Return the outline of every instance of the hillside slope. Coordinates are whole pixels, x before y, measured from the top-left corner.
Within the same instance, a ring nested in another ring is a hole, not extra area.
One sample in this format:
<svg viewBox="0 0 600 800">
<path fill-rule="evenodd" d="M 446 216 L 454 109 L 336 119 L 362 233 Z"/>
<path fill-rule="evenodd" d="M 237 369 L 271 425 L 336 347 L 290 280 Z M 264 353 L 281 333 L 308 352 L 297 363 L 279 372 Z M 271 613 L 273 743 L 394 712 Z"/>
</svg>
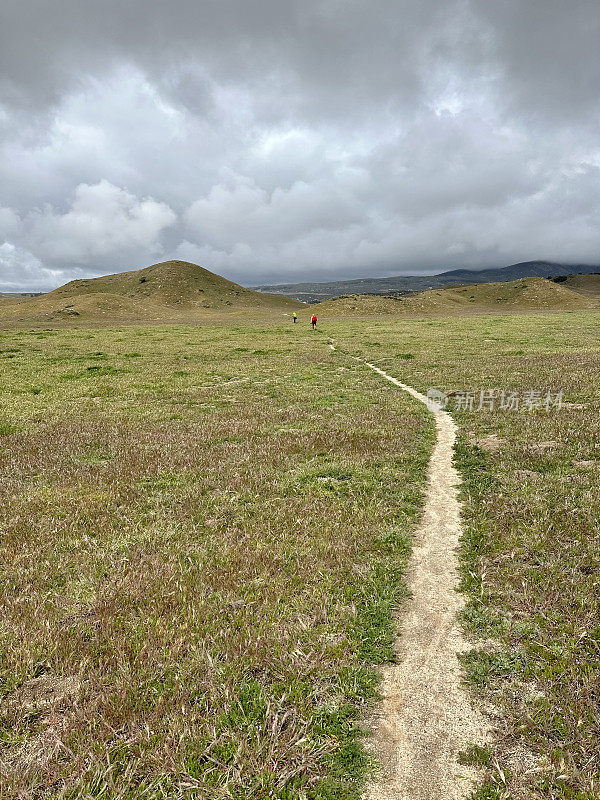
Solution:
<svg viewBox="0 0 600 800">
<path fill-rule="evenodd" d="M 64 320 L 88 322 L 120 322 L 154 320 L 163 321 L 192 321 L 197 318 L 237 312 L 285 312 L 300 307 L 300 302 L 288 298 L 261 293 L 245 288 L 192 263 L 180 261 L 167 261 L 139 270 L 126 272 L 90 279 L 75 280 L 39 297 L 15 303 L 0 304 L 0 322 L 48 322 Z"/>
<path fill-rule="evenodd" d="M 364 316 L 384 314 L 395 314 L 411 316 L 432 315 L 442 315 L 512 311 L 559 310 L 582 310 L 596 306 L 595 301 L 563 285 L 539 277 L 503 283 L 488 283 L 435 289 L 400 297 L 386 297 L 367 295 L 354 295 L 328 300 L 313 306 L 317 314 L 323 316 Z"/>
<path fill-rule="evenodd" d="M 589 298 L 600 299 L 600 273 L 592 274 L 574 274 L 566 276 L 560 276 L 553 279 L 554 282 L 562 286 Z"/>
</svg>

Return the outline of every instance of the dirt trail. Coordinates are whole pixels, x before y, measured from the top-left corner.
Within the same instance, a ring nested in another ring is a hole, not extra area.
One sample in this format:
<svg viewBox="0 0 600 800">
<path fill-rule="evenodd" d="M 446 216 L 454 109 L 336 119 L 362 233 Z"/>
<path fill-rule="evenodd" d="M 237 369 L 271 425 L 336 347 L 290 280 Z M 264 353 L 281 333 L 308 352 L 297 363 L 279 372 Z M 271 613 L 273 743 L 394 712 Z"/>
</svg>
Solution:
<svg viewBox="0 0 600 800">
<path fill-rule="evenodd" d="M 451 416 L 446 411 L 435 412 L 437 440 L 429 465 L 428 487 L 422 523 L 417 535 L 409 575 L 409 587 L 413 595 L 401 620 L 401 635 L 397 642 L 397 663 L 384 669 L 382 690 L 384 698 L 378 710 L 372 746 L 382 767 L 376 781 L 366 791 L 365 800 L 464 800 L 472 787 L 475 771 L 458 764 L 457 754 L 471 743 L 483 744 L 487 738 L 488 726 L 483 716 L 472 707 L 469 696 L 461 684 L 461 670 L 457 655 L 468 648 L 456 620 L 463 602 L 456 589 L 458 583 L 456 550 L 461 530 L 460 509 L 457 493 L 459 478 L 452 462 L 456 428 Z M 428 402 L 426 397 L 369 363 L 370 368 L 423 403 Z"/>
</svg>

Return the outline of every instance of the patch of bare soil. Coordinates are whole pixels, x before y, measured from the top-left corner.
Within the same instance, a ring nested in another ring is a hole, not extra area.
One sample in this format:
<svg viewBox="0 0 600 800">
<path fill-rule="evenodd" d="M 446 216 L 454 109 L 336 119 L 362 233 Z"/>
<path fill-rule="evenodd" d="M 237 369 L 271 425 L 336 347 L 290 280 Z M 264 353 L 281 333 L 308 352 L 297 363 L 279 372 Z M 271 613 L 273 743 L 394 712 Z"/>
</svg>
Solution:
<svg viewBox="0 0 600 800">
<path fill-rule="evenodd" d="M 530 444 L 528 449 L 532 452 L 541 453 L 553 449 L 560 447 L 560 444 L 557 442 L 552 440 L 550 441 L 546 441 L 535 443 Z"/>
<path fill-rule="evenodd" d="M 36 719 L 37 732 L 21 745 L 8 749 L 0 763 L 2 774 L 8 779 L 15 775 L 26 772 L 41 771 L 64 747 L 62 738 L 67 728 L 68 712 L 78 700 L 80 692 L 80 682 L 78 678 L 56 676 L 49 673 L 26 682 L 4 701 L 4 710 L 8 715 L 16 717 L 34 715 Z"/>
<path fill-rule="evenodd" d="M 534 471 L 526 469 L 514 469 L 514 475 L 520 478 L 535 480 L 541 479 L 543 477 L 541 473 Z"/>
<path fill-rule="evenodd" d="M 472 442 L 481 449 L 490 452 L 494 452 L 499 450 L 503 444 L 503 440 L 499 438 L 495 433 L 487 436 L 473 439 Z"/>
<path fill-rule="evenodd" d="M 457 493 L 459 477 L 453 465 L 453 450 L 457 430 L 450 415 L 444 411 L 435 413 L 437 440 L 430 462 L 427 494 L 422 524 L 418 533 L 409 576 L 409 588 L 413 596 L 401 620 L 401 635 L 397 643 L 397 663 L 385 668 L 383 674 L 383 701 L 377 714 L 372 747 L 381 765 L 381 772 L 367 790 L 365 800 L 462 800 L 472 788 L 476 774 L 474 769 L 458 764 L 458 754 L 470 744 L 483 744 L 488 737 L 489 726 L 482 714 L 473 708 L 470 698 L 462 683 L 462 672 L 457 655 L 469 649 L 456 619 L 463 602 L 457 591 L 458 581 L 456 552 L 461 531 L 460 508 Z M 427 399 L 415 390 L 388 375 L 371 363 L 369 367 L 425 404 Z"/>
</svg>

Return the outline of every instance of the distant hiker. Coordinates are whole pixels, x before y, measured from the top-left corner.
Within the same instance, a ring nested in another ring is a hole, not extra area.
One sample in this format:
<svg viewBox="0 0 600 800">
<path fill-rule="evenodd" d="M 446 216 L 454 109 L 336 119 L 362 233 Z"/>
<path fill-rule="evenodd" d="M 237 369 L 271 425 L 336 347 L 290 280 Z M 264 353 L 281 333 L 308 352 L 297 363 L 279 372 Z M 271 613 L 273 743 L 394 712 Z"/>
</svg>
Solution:
<svg viewBox="0 0 600 800">
<path fill-rule="evenodd" d="M 313 314 L 311 320 L 312 329 L 314 330 L 316 328 L 317 324 L 317 315 L 315 314 Z"/>
<path fill-rule="evenodd" d="M 297 321 L 297 313 L 295 312 L 293 312 L 292 317 L 293 319 L 293 323 L 296 323 Z"/>
</svg>

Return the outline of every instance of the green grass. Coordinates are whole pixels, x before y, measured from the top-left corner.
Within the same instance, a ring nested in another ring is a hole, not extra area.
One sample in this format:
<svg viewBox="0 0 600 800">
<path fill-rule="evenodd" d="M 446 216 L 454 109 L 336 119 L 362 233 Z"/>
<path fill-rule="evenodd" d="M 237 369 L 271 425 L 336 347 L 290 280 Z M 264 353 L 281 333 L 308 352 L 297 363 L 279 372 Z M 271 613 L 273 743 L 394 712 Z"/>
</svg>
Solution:
<svg viewBox="0 0 600 800">
<path fill-rule="evenodd" d="M 369 765 L 359 719 L 378 693 L 375 665 L 392 657 L 393 611 L 405 596 L 403 575 L 419 510 L 433 427 L 422 409 L 350 356 L 361 355 L 422 392 L 433 386 L 449 391 L 564 389 L 566 404 L 560 411 L 460 411 L 449 401 L 460 430 L 456 458 L 462 476 L 465 529 L 461 550 L 462 587 L 468 600 L 463 619 L 473 645 L 462 661 L 476 700 L 495 707 L 497 734 L 489 748 L 470 748 L 460 759 L 485 769 L 485 778 L 471 800 L 593 800 L 600 784 L 600 651 L 598 442 L 600 316 L 589 312 L 440 319 L 326 320 L 315 335 L 301 326 L 144 327 L 2 332 L 3 363 L 0 426 L 5 501 L 1 510 L 4 597 L 0 623 L 4 774 L 0 796 L 163 798 L 167 797 L 356 800 Z M 331 336 L 340 349 L 333 354 L 325 345 Z M 54 700 L 36 698 L 43 688 Z"/>
<path fill-rule="evenodd" d="M 0 459 L 5 500 L 0 506 L 2 583 L 0 615 L 1 797 L 120 798 L 264 798 L 357 800 L 368 764 L 360 718 L 379 690 L 375 665 L 393 657 L 394 611 L 405 597 L 403 574 L 420 512 L 425 469 L 433 439 L 432 425 L 423 409 L 326 347 L 326 338 L 302 327 L 231 326 L 122 328 L 2 332 L 0 342 L 12 352 L 1 377 Z"/>
<path fill-rule="evenodd" d="M 600 518 L 598 420 L 600 400 L 597 378 L 600 371 L 600 314 L 566 314 L 481 317 L 437 320 L 367 321 L 359 340 L 352 325 L 336 322 L 329 332 L 346 353 L 367 356 L 391 374 L 425 392 L 431 385 L 446 391 L 514 390 L 564 391 L 565 406 L 549 411 L 456 410 L 456 397 L 448 405 L 460 427 L 456 461 L 462 474 L 465 529 L 461 552 L 462 586 L 468 599 L 463 621 L 473 640 L 473 650 L 464 657 L 465 672 L 479 699 L 495 706 L 499 722 L 487 777 L 475 798 L 591 800 L 600 796 L 600 546 L 597 522 Z M 375 337 L 380 344 L 375 350 L 360 342 Z M 415 358 L 407 362 L 398 350 L 414 352 Z"/>
</svg>

